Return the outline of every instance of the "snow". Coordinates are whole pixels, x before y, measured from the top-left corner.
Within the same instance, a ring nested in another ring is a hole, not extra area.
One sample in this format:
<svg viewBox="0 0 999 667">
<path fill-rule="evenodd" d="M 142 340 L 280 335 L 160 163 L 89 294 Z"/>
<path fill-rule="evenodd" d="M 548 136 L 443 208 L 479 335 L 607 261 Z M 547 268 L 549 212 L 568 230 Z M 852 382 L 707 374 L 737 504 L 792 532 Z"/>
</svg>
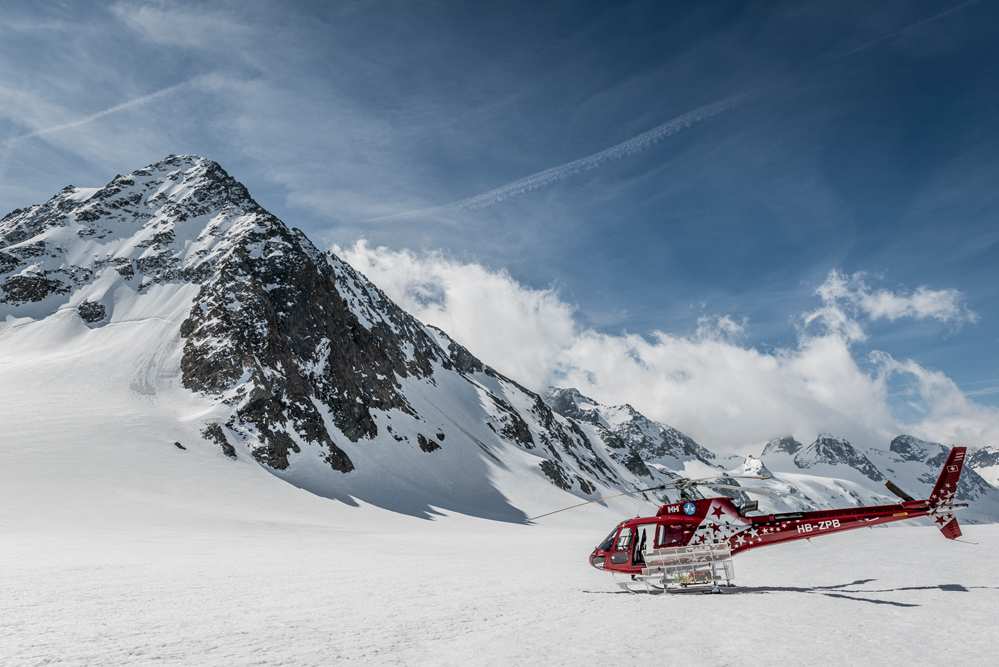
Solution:
<svg viewBox="0 0 999 667">
<path fill-rule="evenodd" d="M 386 511 L 358 501 L 352 506 L 289 485 L 242 454 L 233 462 L 196 435 L 213 402 L 180 389 L 175 374 L 176 328 L 192 295 L 168 285 L 119 303 L 112 323 L 92 331 L 67 312 L 0 332 L 0 404 L 4 405 L 0 458 L 0 665 L 388 665 L 665 663 L 761 665 L 982 662 L 999 647 L 991 631 L 999 596 L 992 560 L 999 543 L 999 525 L 966 526 L 965 537 L 979 546 L 945 540 L 931 527 L 865 530 L 752 552 L 736 558 L 738 588 L 721 595 L 627 595 L 585 560 L 592 548 L 618 520 L 653 508 L 633 498 L 608 509 L 593 506 L 526 525 L 475 518 L 441 510 L 430 520 Z M 566 496 L 554 489 L 536 505 L 560 503 Z M 496 481 L 508 489 L 518 472 Z M 129 390 L 135 381 L 155 393 Z"/>
<path fill-rule="evenodd" d="M 430 521 L 402 517 L 367 507 L 351 508 L 314 498 L 300 498 L 280 516 L 254 508 L 238 517 L 222 512 L 144 508 L 108 520 L 72 525 L 43 521 L 11 531 L 6 523 L 0 553 L 4 593 L 0 598 L 0 662 L 6 665 L 319 665 L 342 664 L 403 665 L 625 664 L 764 665 L 979 663 L 999 647 L 991 629 L 999 598 L 990 556 L 999 544 L 999 526 L 973 526 L 966 535 L 980 546 L 948 542 L 933 528 L 863 530 L 745 554 L 735 560 L 740 586 L 721 595 L 638 595 L 619 592 L 608 575 L 588 567 L 585 556 L 613 523 L 604 516 L 587 529 L 555 525 L 519 526 L 457 516 Z"/>
<path fill-rule="evenodd" d="M 91 187 L 87 188 L 81 187 L 75 187 L 71 193 L 67 194 L 67 198 L 73 201 L 81 202 L 89 199 L 102 188 L 96 187 Z"/>
<path fill-rule="evenodd" d="M 979 660 L 998 647 L 989 632 L 999 599 L 990 560 L 999 542 L 999 525 L 965 526 L 965 538 L 981 545 L 945 541 L 933 527 L 862 530 L 744 554 L 735 561 L 740 587 L 722 596 L 628 595 L 586 562 L 589 552 L 619 520 L 657 509 L 639 497 L 619 498 L 523 525 L 523 519 L 641 482 L 612 454 L 591 423 L 581 426 L 611 468 L 593 494 L 556 489 L 538 465 L 542 428 L 529 395 L 510 382 L 483 372 L 467 378 L 436 366 L 433 380 L 395 377 L 414 413 L 373 411 L 379 437 L 352 443 L 337 431 L 324 406 L 315 402 L 331 434 L 358 468 L 347 475 L 331 470 L 314 447 L 303 446 L 286 472 L 260 466 L 237 439 L 235 461 L 199 433 L 207 422 L 224 423 L 232 409 L 216 397 L 198 395 L 181 386 L 179 330 L 200 287 L 166 280 L 139 291 L 104 260 L 134 255 L 159 222 L 102 219 L 106 242 L 80 237 L 77 222 L 47 230 L 45 238 L 96 275 L 71 293 L 0 312 L 0 665 L 80 665 L 579 664 L 583 663 L 808 664 Z M 250 228 L 256 217 L 231 211 L 164 224 L 178 234 L 171 248 L 193 264 L 231 247 L 202 228 Z M 823 479 L 773 459 L 781 473 L 770 485 L 792 484 L 824 505 L 846 505 L 845 488 L 868 500 L 874 497 L 870 481 L 844 466 L 826 466 L 841 479 Z M 331 260 L 339 288 L 366 326 L 387 320 L 379 292 L 340 260 Z M 492 395 L 519 410 L 536 443 L 531 451 L 497 435 L 511 417 Z M 74 309 L 83 299 L 98 300 L 107 308 L 107 319 L 88 327 Z M 922 467 L 890 461 L 901 485 L 919 491 Z M 192 186 L 175 170 L 156 192 L 188 198 Z M 718 472 L 692 457 L 676 464 L 694 478 Z M 435 438 L 446 435 L 435 452 L 420 451 L 418 437 Z M 612 408 L 614 424 L 630 424 L 631 408 Z M 75 189 L 66 198 L 87 201 L 98 189 Z M 41 268 L 65 268 L 66 258 L 45 257 Z M 655 436 L 660 425 L 642 422 L 635 427 Z M 445 349 L 451 342 L 445 333 L 429 330 Z M 672 474 L 652 463 L 661 478 Z"/>
</svg>

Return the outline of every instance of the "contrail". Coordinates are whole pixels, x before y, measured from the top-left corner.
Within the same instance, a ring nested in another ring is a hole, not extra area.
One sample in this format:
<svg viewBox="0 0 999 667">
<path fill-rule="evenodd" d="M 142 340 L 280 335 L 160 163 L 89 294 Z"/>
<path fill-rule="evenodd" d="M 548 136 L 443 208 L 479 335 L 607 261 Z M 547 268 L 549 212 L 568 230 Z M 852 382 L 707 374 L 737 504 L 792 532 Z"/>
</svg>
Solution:
<svg viewBox="0 0 999 667">
<path fill-rule="evenodd" d="M 442 206 L 413 210 L 387 216 L 368 219 L 359 222 L 372 222 L 419 214 L 430 215 L 485 208 L 512 196 L 530 191 L 597 167 L 609 160 L 622 158 L 644 150 L 660 140 L 677 133 L 700 121 L 732 108 L 763 92 L 756 90 L 719 101 L 696 109 L 671 120 L 629 140 L 605 150 L 563 165 L 551 168 L 520 179 L 498 188 L 476 196 L 459 200 Z M 916 22 L 848 51 L 811 62 L 805 68 L 838 60 L 910 31 L 924 24 L 941 18 L 976 3 L 981 0 L 968 1 Z M 768 88 L 777 88 L 780 84 Z"/>
<path fill-rule="evenodd" d="M 610 160 L 623 158 L 646 149 L 661 140 L 744 102 L 757 93 L 751 92 L 738 95 L 697 108 L 617 145 L 586 157 L 524 177 L 501 187 L 476 196 L 460 200 L 441 206 L 404 212 L 398 214 L 365 220 L 360 222 L 378 221 L 416 214 L 440 214 L 485 208 L 512 196 L 533 190 L 577 174 L 593 169 Z"/>
<path fill-rule="evenodd" d="M 144 96 L 130 100 L 75 121 L 33 131 L 22 135 L 12 136 L 2 143 L 3 152 L 0 156 L 0 182 L 4 178 L 9 162 L 12 148 L 18 143 L 32 138 L 79 126 L 91 122 L 100 118 L 137 105 L 142 104 L 170 93 L 192 82 L 194 78 Z"/>
<path fill-rule="evenodd" d="M 843 53 L 820 60 L 818 64 L 822 64 L 842 58 L 867 49 L 879 43 L 910 31 L 926 23 L 933 21 L 960 10 L 970 5 L 980 2 L 980 0 L 968 0 L 968 1 L 929 17 L 916 22 Z"/>
<path fill-rule="evenodd" d="M 75 121 L 34 131 L 26 134 L 16 136 L 7 140 L 3 143 L 8 146 L 21 141 L 82 125 L 119 111 L 144 103 L 168 94 L 189 83 L 189 81 L 168 87 L 145 96 L 133 99 Z"/>
</svg>

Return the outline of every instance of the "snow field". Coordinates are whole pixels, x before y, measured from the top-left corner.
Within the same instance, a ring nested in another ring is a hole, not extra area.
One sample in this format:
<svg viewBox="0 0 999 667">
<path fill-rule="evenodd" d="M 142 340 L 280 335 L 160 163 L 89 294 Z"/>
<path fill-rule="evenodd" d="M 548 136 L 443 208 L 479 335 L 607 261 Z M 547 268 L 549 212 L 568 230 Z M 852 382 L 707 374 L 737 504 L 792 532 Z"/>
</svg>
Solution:
<svg viewBox="0 0 999 667">
<path fill-rule="evenodd" d="M 43 530 L 8 533 L 0 550 L 0 662 L 6 665 L 370 665 L 668 664 L 719 665 L 925 663 L 987 662 L 999 646 L 993 633 L 999 590 L 989 556 L 999 544 L 999 526 L 971 526 L 966 532 L 979 546 L 949 543 L 930 527 L 867 530 L 748 553 L 735 559 L 740 587 L 722 594 L 643 595 L 619 592 L 609 575 L 589 568 L 585 557 L 610 525 L 587 530 L 555 526 L 518 526 L 462 517 L 378 523 L 383 511 L 352 507 L 354 528 L 274 522 L 193 522 L 185 527 L 132 526 L 129 530 Z"/>
<path fill-rule="evenodd" d="M 549 517 L 533 527 L 471 518 L 443 510 L 433 521 L 389 512 L 357 499 L 354 507 L 298 489 L 262 468 L 242 452 L 234 462 L 198 435 L 206 420 L 219 417 L 217 405 L 180 387 L 178 327 L 189 310 L 193 289 L 161 284 L 140 297 L 116 287 L 110 322 L 91 330 L 68 308 L 40 322 L 6 319 L 0 329 L 0 666 L 46 665 L 478 665 L 681 664 L 698 665 L 989 663 L 999 644 L 992 633 L 999 604 L 999 582 L 992 566 L 999 541 L 999 525 L 966 526 L 965 537 L 979 546 L 945 541 L 933 527 L 864 530 L 744 554 L 735 559 L 739 588 L 724 595 L 637 596 L 619 591 L 609 575 L 590 568 L 586 556 L 620 519 L 655 509 L 632 498 Z M 512 466 L 480 475 L 533 515 L 573 502 L 546 482 L 541 489 Z M 401 485 L 371 470 L 378 491 L 413 498 Z M 483 498 L 487 489 L 456 478 L 454 486 Z M 404 461 L 383 462 L 401 480 Z M 342 487 L 364 481 L 359 472 Z M 455 402 L 472 393 L 452 392 Z"/>
</svg>

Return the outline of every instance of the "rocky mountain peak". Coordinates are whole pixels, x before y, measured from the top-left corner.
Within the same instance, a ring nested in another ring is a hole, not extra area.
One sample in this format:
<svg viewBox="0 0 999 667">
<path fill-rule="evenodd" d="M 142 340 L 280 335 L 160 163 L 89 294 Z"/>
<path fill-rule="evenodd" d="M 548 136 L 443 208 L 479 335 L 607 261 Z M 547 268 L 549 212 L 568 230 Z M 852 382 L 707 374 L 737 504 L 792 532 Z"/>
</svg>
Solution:
<svg viewBox="0 0 999 667">
<path fill-rule="evenodd" d="M 79 298 L 70 303 L 69 294 L 88 284 L 95 287 L 87 291 L 87 299 L 103 307 L 106 316 L 95 320 L 96 308 L 86 319 L 95 324 L 109 318 L 114 300 L 107 294 L 123 284 L 139 292 L 170 281 L 201 283 L 210 275 L 215 263 L 243 235 L 277 221 L 254 202 L 245 188 L 214 162 L 197 156 L 173 156 L 126 175 L 119 175 L 102 188 L 67 187 L 44 204 L 17 210 L 0 219 L 0 317 L 7 313 L 34 317 L 45 316 L 67 305 L 78 306 Z"/>
<path fill-rule="evenodd" d="M 745 460 L 740 471 L 740 474 L 749 475 L 754 475 L 766 477 L 772 477 L 773 473 L 767 468 L 763 461 L 750 455 Z"/>
<path fill-rule="evenodd" d="M 844 465 L 852 467 L 873 481 L 879 482 L 884 480 L 884 476 L 868 458 L 845 439 L 821 433 L 812 444 L 795 455 L 794 462 L 800 468 L 807 469 L 819 464 L 838 465 Z"/>
<path fill-rule="evenodd" d="M 802 444 L 789 435 L 784 437 L 776 438 L 768 442 L 765 446 L 762 453 L 763 456 L 775 453 L 784 453 L 792 455 L 796 454 L 803 448 Z"/>
<path fill-rule="evenodd" d="M 0 221 L 0 323 L 58 320 L 71 335 L 127 320 L 132 328 L 155 320 L 163 350 L 158 357 L 168 364 L 157 387 L 139 369 L 134 390 L 145 398 L 176 383 L 195 394 L 205 421 L 198 427 L 204 439 L 229 459 L 249 456 L 288 479 L 331 496 L 411 507 L 413 502 L 461 510 L 480 505 L 489 516 L 524 518 L 490 485 L 486 460 L 506 471 L 514 468 L 564 490 L 590 497 L 600 483 L 611 489 L 637 488 L 636 476 L 660 479 L 667 473 L 650 470 L 634 451 L 618 464 L 607 453 L 620 449 L 551 410 L 538 396 L 485 365 L 445 333 L 419 323 L 343 260 L 316 248 L 301 231 L 289 227 L 254 201 L 245 188 L 214 162 L 195 156 L 171 156 L 96 188 L 66 187 L 46 203 L 12 212 Z M 94 333 L 114 337 L 120 326 Z M 468 487 L 458 499 L 454 490 Z"/>
<path fill-rule="evenodd" d="M 556 412 L 567 417 L 596 425 L 601 423 L 601 417 L 596 408 L 599 404 L 594 400 L 581 394 L 576 388 L 558 388 L 549 386 L 542 392 L 542 397 L 549 406 Z"/>
<path fill-rule="evenodd" d="M 988 467 L 999 466 L 999 447 L 987 445 L 973 452 L 968 462 L 975 468 L 984 468 Z"/>
<path fill-rule="evenodd" d="M 939 446 L 935 443 L 931 443 L 914 437 L 909 435 L 899 435 L 892 440 L 889 447 L 890 451 L 895 453 L 901 457 L 904 461 L 925 461 L 930 454 L 931 450 L 938 450 Z"/>
<path fill-rule="evenodd" d="M 697 459 L 711 466 L 716 455 L 698 444 L 692 439 L 671 426 L 651 420 L 627 404 L 616 406 L 606 406 L 580 393 L 577 389 L 548 387 L 542 395 L 554 411 L 566 417 L 594 425 L 612 447 L 628 451 L 631 458 L 647 462 L 676 465 L 678 461 Z"/>
</svg>

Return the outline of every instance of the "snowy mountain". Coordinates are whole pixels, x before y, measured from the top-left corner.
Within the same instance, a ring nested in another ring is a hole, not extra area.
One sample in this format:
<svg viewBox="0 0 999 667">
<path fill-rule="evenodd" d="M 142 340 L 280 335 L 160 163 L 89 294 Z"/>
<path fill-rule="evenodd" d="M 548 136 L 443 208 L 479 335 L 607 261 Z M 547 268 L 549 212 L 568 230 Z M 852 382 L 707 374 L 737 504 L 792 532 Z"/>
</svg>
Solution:
<svg viewBox="0 0 999 667">
<path fill-rule="evenodd" d="M 109 366 L 134 364 L 128 399 L 140 401 L 168 395 L 176 389 L 200 406 L 196 428 L 202 443 L 235 460 L 247 456 L 293 484 L 349 503 L 359 500 L 405 512 L 428 513 L 436 507 L 519 521 L 532 502 L 547 510 L 553 492 L 568 491 L 586 499 L 647 486 L 671 474 L 619 455 L 622 444 L 594 426 L 554 413 L 538 396 L 488 367 L 443 332 L 420 324 L 337 256 L 321 252 L 299 231 L 288 227 L 253 201 L 246 189 L 214 162 L 194 156 L 174 156 L 114 180 L 103 188 L 66 188 L 44 204 L 12 212 L 0 222 L 0 334 L 23 361 L 41 353 L 30 342 L 56 338 L 64 348 L 82 354 L 100 340 L 113 350 L 136 349 L 137 355 L 115 354 L 103 360 Z M 138 330 L 162 329 L 164 321 L 173 325 L 145 350 Z"/>
<path fill-rule="evenodd" d="M 648 463 L 658 464 L 674 469 L 683 469 L 685 463 L 697 461 L 712 467 L 716 455 L 673 427 L 650 420 L 629 405 L 611 407 L 601 405 L 572 388 L 565 389 L 549 387 L 542 396 L 555 412 L 581 423 L 589 424 L 612 449 L 616 450 L 614 458 L 634 461 L 637 468 Z"/>
<path fill-rule="evenodd" d="M 514 521 L 573 503 L 566 493 L 587 500 L 653 486 L 678 475 L 775 474 L 760 485 L 787 493 L 786 499 L 762 501 L 761 506 L 800 509 L 887 502 L 886 475 L 917 496 L 938 472 L 941 446 L 900 436 L 887 452 L 859 450 L 843 440 L 823 435 L 806 448 L 792 438 L 777 439 L 733 470 L 735 459 L 710 452 L 676 429 L 646 418 L 630 406 L 603 406 L 572 389 L 549 388 L 542 397 L 492 369 L 441 330 L 419 323 L 354 269 L 266 211 L 216 163 L 196 156 L 173 156 L 96 188 L 66 187 L 46 203 L 14 211 L 0 221 L 0 381 L 16 386 L 24 405 L 46 406 L 53 417 L 22 425 L 21 432 L 60 440 L 55 451 L 98 451 L 112 432 L 121 459 L 131 456 L 130 443 L 156 441 L 236 466 L 257 465 L 295 486 L 349 504 L 365 503 L 422 517 L 443 510 Z M 976 520 L 999 519 L 992 486 L 969 470 L 957 497 L 984 504 Z M 994 483 L 999 475 L 999 453 L 987 448 L 975 452 L 968 462 Z M 676 495 L 642 493 L 639 500 L 655 504 Z M 610 502 L 615 511 L 634 511 L 636 500 Z M 736 488 L 725 494 L 745 499 Z"/>
<path fill-rule="evenodd" d="M 887 450 L 872 448 L 862 451 L 844 439 L 821 433 L 812 444 L 806 446 L 789 436 L 773 439 L 765 445 L 760 459 L 749 457 L 744 465 L 730 472 L 734 474 L 750 474 L 764 467 L 772 472 L 774 479 L 760 483 L 760 487 L 784 494 L 783 499 L 761 499 L 761 506 L 778 511 L 833 508 L 838 506 L 882 504 L 896 502 L 898 498 L 884 486 L 889 479 L 915 498 L 927 498 L 937 480 L 950 448 L 938 443 L 930 443 L 904 434 L 892 439 Z M 979 474 L 972 462 L 984 449 L 970 454 L 957 491 L 957 500 L 972 505 L 959 516 L 964 522 L 989 522 L 999 520 L 999 491 Z"/>
</svg>

